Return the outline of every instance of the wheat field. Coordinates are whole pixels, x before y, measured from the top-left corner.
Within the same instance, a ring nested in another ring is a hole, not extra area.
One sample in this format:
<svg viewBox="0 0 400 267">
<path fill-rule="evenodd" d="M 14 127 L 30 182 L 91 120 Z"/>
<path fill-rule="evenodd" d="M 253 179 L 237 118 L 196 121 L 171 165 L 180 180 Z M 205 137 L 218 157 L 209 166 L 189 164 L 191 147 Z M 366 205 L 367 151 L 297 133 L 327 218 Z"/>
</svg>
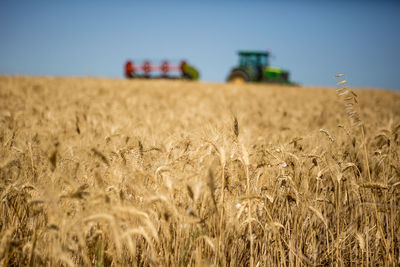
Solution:
<svg viewBox="0 0 400 267">
<path fill-rule="evenodd" d="M 342 266 L 400 266 L 400 93 L 390 91 L 354 90 L 355 94 L 343 95 L 341 89 L 327 88 L 288 87 L 275 85 L 239 85 L 160 80 L 119 80 L 93 78 L 12 77 L 0 76 L 0 266 Z"/>
</svg>

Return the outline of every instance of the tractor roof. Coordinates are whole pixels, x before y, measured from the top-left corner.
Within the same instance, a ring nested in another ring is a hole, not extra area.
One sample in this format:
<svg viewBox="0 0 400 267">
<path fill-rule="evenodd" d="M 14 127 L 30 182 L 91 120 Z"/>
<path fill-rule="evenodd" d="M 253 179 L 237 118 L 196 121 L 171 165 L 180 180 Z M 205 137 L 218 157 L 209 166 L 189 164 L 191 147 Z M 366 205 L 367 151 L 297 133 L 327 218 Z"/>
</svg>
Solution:
<svg viewBox="0 0 400 267">
<path fill-rule="evenodd" d="M 237 53 L 241 56 L 244 56 L 255 55 L 268 56 L 269 54 L 269 52 L 265 51 L 240 51 Z"/>
</svg>

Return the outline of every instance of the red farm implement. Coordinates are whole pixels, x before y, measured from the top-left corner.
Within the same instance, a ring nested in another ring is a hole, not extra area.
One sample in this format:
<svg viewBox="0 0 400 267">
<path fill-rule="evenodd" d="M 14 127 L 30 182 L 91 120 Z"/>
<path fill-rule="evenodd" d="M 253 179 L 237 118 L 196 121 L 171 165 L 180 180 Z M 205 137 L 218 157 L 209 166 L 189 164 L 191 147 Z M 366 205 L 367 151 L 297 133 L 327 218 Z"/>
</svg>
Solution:
<svg viewBox="0 0 400 267">
<path fill-rule="evenodd" d="M 124 69 L 125 77 L 130 78 L 153 78 L 174 79 L 178 79 L 199 80 L 199 74 L 197 70 L 186 62 L 182 60 L 179 65 L 171 65 L 168 61 L 164 61 L 159 65 L 155 65 L 151 64 L 148 60 L 144 61 L 141 65 L 135 65 L 133 61 L 129 60 L 125 63 Z"/>
</svg>

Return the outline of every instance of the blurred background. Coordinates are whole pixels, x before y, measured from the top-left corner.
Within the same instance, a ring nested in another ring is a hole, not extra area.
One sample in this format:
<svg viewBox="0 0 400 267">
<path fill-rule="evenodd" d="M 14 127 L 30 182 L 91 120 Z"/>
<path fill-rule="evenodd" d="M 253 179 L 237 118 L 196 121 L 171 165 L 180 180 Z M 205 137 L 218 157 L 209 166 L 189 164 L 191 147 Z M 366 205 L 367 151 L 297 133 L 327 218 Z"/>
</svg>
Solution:
<svg viewBox="0 0 400 267">
<path fill-rule="evenodd" d="M 400 63 L 400 1 L 323 1 L 234 1 L 121 1 L 8 1 L 0 0 L 0 74 L 27 75 L 86 76 L 123 78 L 123 64 L 128 59 L 148 59 L 158 61 L 165 59 L 179 60 L 185 59 L 201 71 L 201 81 L 224 82 L 231 68 L 237 64 L 237 50 L 268 50 L 272 53 L 271 65 L 284 68 L 290 71 L 292 80 L 302 85 L 335 86 L 334 74 L 345 73 L 350 85 L 354 87 L 372 87 L 390 89 L 400 89 L 399 67 Z"/>
</svg>

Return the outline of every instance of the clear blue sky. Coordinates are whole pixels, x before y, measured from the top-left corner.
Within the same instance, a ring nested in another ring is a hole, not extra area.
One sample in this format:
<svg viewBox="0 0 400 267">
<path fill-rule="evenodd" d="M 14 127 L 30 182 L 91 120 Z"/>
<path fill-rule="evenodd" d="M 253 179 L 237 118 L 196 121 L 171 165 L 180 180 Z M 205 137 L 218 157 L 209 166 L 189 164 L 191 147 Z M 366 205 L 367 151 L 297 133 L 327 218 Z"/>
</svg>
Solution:
<svg viewBox="0 0 400 267">
<path fill-rule="evenodd" d="M 289 69 L 293 80 L 305 85 L 334 86 L 333 74 L 345 72 L 350 85 L 357 87 L 372 87 L 400 89 L 400 1 L 351 1 L 299 1 L 290 0 L 272 1 L 112 1 L 8 1 L 0 0 L 0 74 L 76 76 L 123 77 L 122 67 L 127 58 L 173 59 L 186 59 L 200 70 L 202 81 L 223 82 L 231 67 L 237 63 L 236 51 L 243 49 L 269 50 L 273 53 L 272 65 Z"/>
</svg>

